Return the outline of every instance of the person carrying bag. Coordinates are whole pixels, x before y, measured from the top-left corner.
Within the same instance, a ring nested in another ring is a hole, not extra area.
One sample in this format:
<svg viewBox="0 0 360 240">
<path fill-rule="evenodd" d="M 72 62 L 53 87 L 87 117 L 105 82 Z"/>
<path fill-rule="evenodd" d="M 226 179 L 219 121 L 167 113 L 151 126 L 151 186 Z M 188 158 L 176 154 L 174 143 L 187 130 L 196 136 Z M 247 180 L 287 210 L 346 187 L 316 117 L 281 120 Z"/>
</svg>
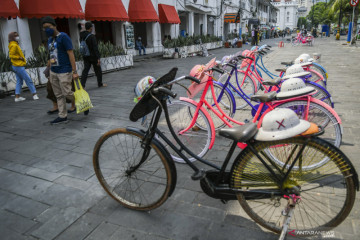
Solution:
<svg viewBox="0 0 360 240">
<path fill-rule="evenodd" d="M 84 112 L 85 114 L 89 112 L 89 109 L 93 108 L 89 95 L 83 88 L 79 79 L 79 77 L 77 80 L 74 80 L 75 93 L 74 91 L 75 102 L 77 114 Z"/>
</svg>

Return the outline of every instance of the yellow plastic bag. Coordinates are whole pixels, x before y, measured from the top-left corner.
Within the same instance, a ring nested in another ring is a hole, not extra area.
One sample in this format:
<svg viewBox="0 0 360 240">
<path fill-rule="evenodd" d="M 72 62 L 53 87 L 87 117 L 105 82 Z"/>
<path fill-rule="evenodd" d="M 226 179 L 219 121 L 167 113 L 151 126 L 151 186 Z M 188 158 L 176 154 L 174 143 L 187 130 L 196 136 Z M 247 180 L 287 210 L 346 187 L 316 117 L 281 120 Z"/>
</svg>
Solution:
<svg viewBox="0 0 360 240">
<path fill-rule="evenodd" d="M 74 94 L 77 113 L 78 114 L 85 111 L 91 109 L 89 108 L 93 108 L 93 106 L 90 100 L 89 94 L 84 90 L 79 79 L 76 79 L 78 80 L 74 82 L 75 90 Z"/>
</svg>

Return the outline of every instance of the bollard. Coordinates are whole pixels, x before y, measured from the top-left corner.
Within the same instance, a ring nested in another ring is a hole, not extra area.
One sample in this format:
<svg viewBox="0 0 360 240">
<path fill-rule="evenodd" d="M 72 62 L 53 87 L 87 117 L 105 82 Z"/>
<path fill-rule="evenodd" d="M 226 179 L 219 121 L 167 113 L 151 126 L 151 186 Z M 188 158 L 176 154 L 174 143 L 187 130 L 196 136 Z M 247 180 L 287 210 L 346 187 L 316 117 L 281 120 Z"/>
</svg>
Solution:
<svg viewBox="0 0 360 240">
<path fill-rule="evenodd" d="M 280 41 L 278 45 L 279 48 L 284 47 L 284 42 L 282 41 Z"/>
</svg>

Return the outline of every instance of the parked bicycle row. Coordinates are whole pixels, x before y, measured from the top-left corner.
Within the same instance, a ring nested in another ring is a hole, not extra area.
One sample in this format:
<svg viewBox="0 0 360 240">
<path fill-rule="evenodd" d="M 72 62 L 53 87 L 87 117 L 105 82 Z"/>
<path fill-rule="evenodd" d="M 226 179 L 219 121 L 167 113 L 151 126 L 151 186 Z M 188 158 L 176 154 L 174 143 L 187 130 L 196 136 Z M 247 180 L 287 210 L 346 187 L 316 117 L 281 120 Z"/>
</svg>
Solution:
<svg viewBox="0 0 360 240">
<path fill-rule="evenodd" d="M 174 162 L 185 163 L 194 170 L 192 180 L 199 180 L 202 190 L 210 197 L 219 199 L 224 203 L 231 200 L 238 200 L 241 206 L 252 219 L 263 227 L 280 234 L 280 239 L 284 239 L 288 231 L 297 230 L 317 231 L 328 230 L 337 226 L 348 216 L 354 204 L 356 192 L 359 188 L 358 176 L 351 162 L 339 148 L 342 136 L 341 119 L 335 111 L 333 101 L 327 89 L 327 71 L 307 54 L 303 54 L 293 61 L 283 62 L 285 68 L 270 72 L 264 63 L 263 56 L 270 51 L 270 46 L 265 45 L 228 56 L 222 57 L 220 62 L 213 58 L 205 65 L 196 65 L 190 71 L 189 75 L 176 78 L 177 68 L 173 68 L 169 73 L 158 79 L 148 76 L 140 80 L 135 88 L 136 104 L 130 114 L 130 121 L 137 121 L 141 119 L 145 129 L 130 127 L 114 129 L 104 134 L 95 145 L 93 156 L 93 163 L 98 180 L 109 195 L 126 207 L 138 210 L 150 210 L 158 207 L 170 197 L 176 186 L 176 168 Z M 215 140 L 219 142 L 219 136 L 233 141 L 221 167 L 206 159 L 206 154 L 214 146 Z M 172 90 L 175 84 L 185 87 L 188 96 L 173 100 L 178 94 Z M 242 150 L 231 164 L 231 158 L 237 146 Z M 193 81 L 188 88 L 184 86 L 183 80 Z M 212 170 L 201 169 L 195 160 Z"/>
</svg>

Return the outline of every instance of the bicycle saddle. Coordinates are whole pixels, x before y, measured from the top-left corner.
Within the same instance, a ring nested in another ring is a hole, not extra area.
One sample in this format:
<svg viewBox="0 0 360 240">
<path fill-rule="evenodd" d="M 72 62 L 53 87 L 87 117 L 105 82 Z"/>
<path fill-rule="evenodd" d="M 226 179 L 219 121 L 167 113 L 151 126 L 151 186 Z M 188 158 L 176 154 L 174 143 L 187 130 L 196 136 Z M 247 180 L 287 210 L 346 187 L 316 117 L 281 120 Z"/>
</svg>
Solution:
<svg viewBox="0 0 360 240">
<path fill-rule="evenodd" d="M 257 101 L 257 102 L 259 101 L 265 103 L 263 102 L 268 102 L 273 100 L 277 98 L 276 97 L 277 93 L 275 92 L 267 92 L 269 93 L 265 93 L 260 95 L 255 95 L 251 96 L 251 100 L 253 101 Z"/>
<path fill-rule="evenodd" d="M 279 69 L 275 69 L 275 71 L 282 72 L 286 72 L 286 68 L 283 68 Z"/>
<path fill-rule="evenodd" d="M 282 79 L 279 77 L 269 80 L 267 80 L 262 82 L 264 86 L 265 85 L 270 86 L 274 86 L 278 85 L 281 81 Z"/>
<path fill-rule="evenodd" d="M 281 62 L 282 65 L 293 65 L 293 61 L 288 61 L 290 62 Z"/>
<path fill-rule="evenodd" d="M 228 128 L 220 129 L 219 131 L 219 135 L 239 142 L 246 142 L 248 141 L 255 136 L 258 131 L 257 126 L 255 123 L 247 123 L 241 126 L 237 126 L 233 128 Z"/>
</svg>

